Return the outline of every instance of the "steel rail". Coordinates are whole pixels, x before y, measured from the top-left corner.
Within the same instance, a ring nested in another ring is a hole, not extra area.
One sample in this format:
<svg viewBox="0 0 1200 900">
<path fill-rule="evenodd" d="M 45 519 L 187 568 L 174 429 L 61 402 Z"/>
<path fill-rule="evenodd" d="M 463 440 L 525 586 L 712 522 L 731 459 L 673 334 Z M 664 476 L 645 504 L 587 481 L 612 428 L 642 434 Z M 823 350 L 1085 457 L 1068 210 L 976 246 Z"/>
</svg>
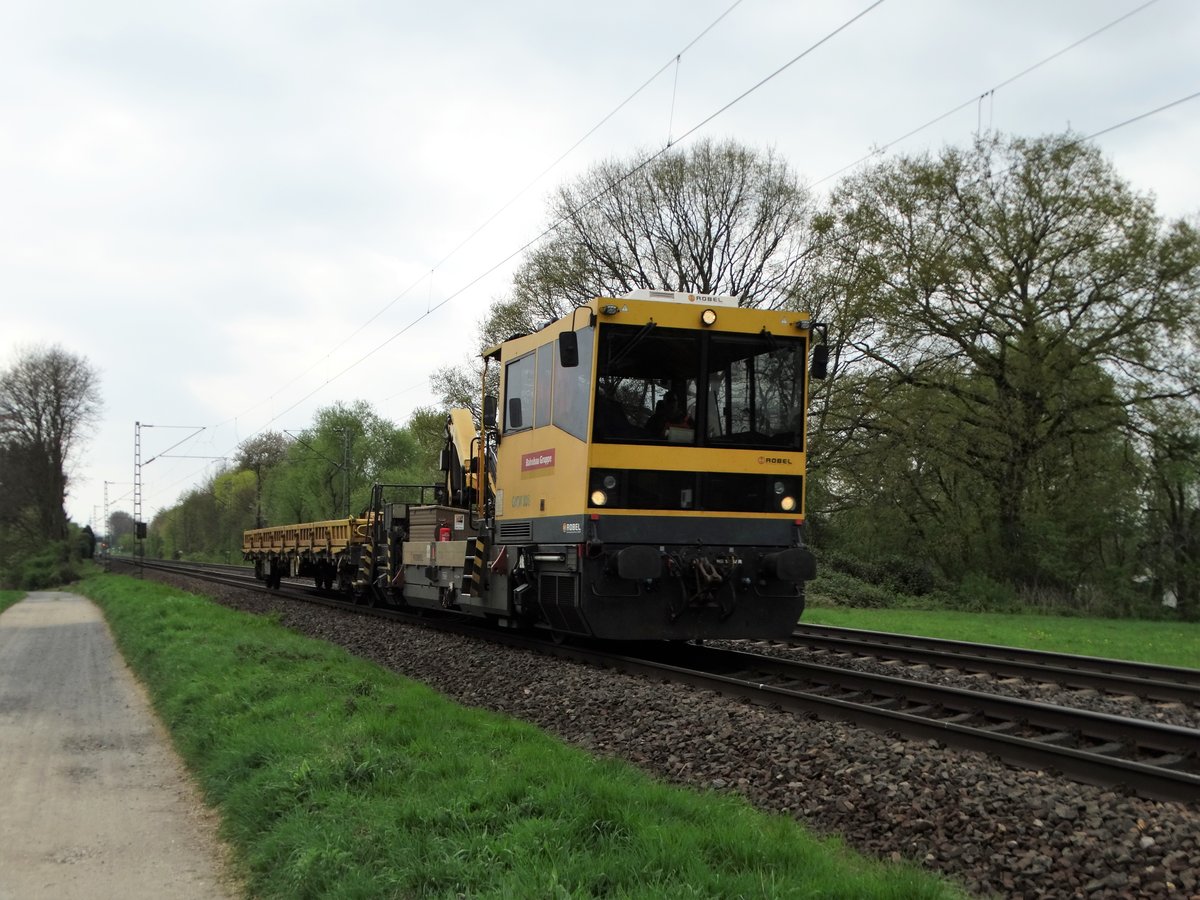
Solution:
<svg viewBox="0 0 1200 900">
<path fill-rule="evenodd" d="M 794 631 L 793 644 L 870 657 L 922 663 L 942 668 L 1024 678 L 1038 682 L 1140 697 L 1146 699 L 1200 706 L 1200 670 L 1020 648 L 826 626 L 802 624 Z"/>
<path fill-rule="evenodd" d="M 998 695 L 947 687 L 728 650 L 687 646 L 671 650 L 671 657 L 641 661 L 669 667 L 679 679 L 764 704 L 840 719 L 882 731 L 892 731 L 992 754 L 1012 763 L 1056 770 L 1078 780 L 1107 786 L 1120 785 L 1152 799 L 1195 802 L 1200 799 L 1200 730 L 1080 710 Z"/>
</svg>

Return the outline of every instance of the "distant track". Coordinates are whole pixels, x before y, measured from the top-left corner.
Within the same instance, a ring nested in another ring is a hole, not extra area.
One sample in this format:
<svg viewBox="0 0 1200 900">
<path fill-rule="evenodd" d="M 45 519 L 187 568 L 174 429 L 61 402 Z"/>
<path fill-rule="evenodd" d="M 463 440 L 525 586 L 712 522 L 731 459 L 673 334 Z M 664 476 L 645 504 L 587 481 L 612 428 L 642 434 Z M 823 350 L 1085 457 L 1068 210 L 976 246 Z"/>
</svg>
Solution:
<svg viewBox="0 0 1200 900">
<path fill-rule="evenodd" d="M 145 566 L 252 590 L 473 635 L 504 644 L 626 672 L 687 683 L 761 704 L 848 722 L 878 730 L 989 753 L 1016 765 L 1053 770 L 1081 781 L 1130 790 L 1153 799 L 1190 802 L 1200 801 L 1200 730 L 1087 711 L 794 660 L 713 647 L 646 642 L 583 645 L 559 644 L 537 635 L 485 628 L 461 619 L 428 618 L 401 610 L 369 610 L 288 582 L 280 591 L 266 591 L 247 569 L 218 571 L 186 564 L 148 561 Z"/>
</svg>

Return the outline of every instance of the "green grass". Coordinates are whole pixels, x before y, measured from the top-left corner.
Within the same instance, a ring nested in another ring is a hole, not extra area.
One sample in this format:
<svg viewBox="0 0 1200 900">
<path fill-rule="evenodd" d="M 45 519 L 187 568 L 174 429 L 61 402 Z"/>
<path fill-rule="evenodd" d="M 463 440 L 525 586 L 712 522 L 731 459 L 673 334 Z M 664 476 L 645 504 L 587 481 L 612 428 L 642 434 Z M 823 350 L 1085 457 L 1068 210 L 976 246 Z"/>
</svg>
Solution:
<svg viewBox="0 0 1200 900">
<path fill-rule="evenodd" d="M 1098 619 L 1030 614 L 1009 614 L 972 612 L 810 607 L 803 614 L 802 622 L 920 635 L 1120 659 L 1136 660 L 1167 665 L 1200 668 L 1200 624 L 1122 619 Z"/>
<path fill-rule="evenodd" d="M 788 818 L 761 814 L 736 797 L 696 793 L 658 783 L 624 763 L 594 759 L 516 720 L 455 705 L 424 687 L 328 645 L 290 633 L 269 619 L 240 614 L 156 583 L 115 576 L 89 578 L 79 589 L 101 604 L 125 657 L 146 684 L 177 746 L 223 820 L 223 831 L 236 849 L 251 895 L 270 897 L 900 897 L 957 897 L 956 889 L 911 866 L 863 860 L 834 841 L 814 839 Z"/>
<path fill-rule="evenodd" d="M 24 591 L 0 590 L 0 613 L 21 600 L 25 597 Z"/>
</svg>

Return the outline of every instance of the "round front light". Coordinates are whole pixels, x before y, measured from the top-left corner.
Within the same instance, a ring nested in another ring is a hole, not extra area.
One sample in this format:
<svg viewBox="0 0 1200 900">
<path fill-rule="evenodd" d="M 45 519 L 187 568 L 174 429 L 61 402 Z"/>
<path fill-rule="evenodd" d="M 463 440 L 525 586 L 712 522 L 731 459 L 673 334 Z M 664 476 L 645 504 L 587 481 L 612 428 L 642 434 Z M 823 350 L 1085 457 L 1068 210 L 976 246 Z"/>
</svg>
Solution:
<svg viewBox="0 0 1200 900">
<path fill-rule="evenodd" d="M 606 505 L 607 501 L 607 494 L 602 490 L 597 489 L 591 493 L 590 498 L 592 505 L 602 507 Z"/>
<path fill-rule="evenodd" d="M 715 311 L 711 309 L 704 309 L 701 315 L 701 324 L 706 327 L 710 327 L 716 323 L 717 319 L 717 315 Z"/>
<path fill-rule="evenodd" d="M 611 491 L 616 487 L 617 482 L 614 475 L 608 474 L 603 477 L 602 482 L 604 489 Z"/>
<path fill-rule="evenodd" d="M 780 502 L 781 509 L 786 512 L 792 512 L 796 507 L 796 502 L 794 498 L 790 496 L 784 496 Z"/>
<path fill-rule="evenodd" d="M 776 481 L 773 487 L 774 491 L 777 495 L 781 495 L 784 493 L 785 487 L 784 483 L 780 481 Z"/>
</svg>

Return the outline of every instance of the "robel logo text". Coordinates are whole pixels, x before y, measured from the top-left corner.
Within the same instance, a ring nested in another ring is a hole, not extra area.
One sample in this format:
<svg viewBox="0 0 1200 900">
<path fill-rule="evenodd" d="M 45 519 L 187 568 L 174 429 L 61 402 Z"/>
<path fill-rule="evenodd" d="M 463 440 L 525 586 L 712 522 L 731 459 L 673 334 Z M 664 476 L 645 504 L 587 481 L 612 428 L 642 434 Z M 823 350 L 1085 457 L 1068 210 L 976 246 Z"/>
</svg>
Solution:
<svg viewBox="0 0 1200 900">
<path fill-rule="evenodd" d="M 759 464 L 772 464 L 793 465 L 793 461 L 791 459 L 775 457 L 760 456 L 758 459 Z"/>
</svg>

